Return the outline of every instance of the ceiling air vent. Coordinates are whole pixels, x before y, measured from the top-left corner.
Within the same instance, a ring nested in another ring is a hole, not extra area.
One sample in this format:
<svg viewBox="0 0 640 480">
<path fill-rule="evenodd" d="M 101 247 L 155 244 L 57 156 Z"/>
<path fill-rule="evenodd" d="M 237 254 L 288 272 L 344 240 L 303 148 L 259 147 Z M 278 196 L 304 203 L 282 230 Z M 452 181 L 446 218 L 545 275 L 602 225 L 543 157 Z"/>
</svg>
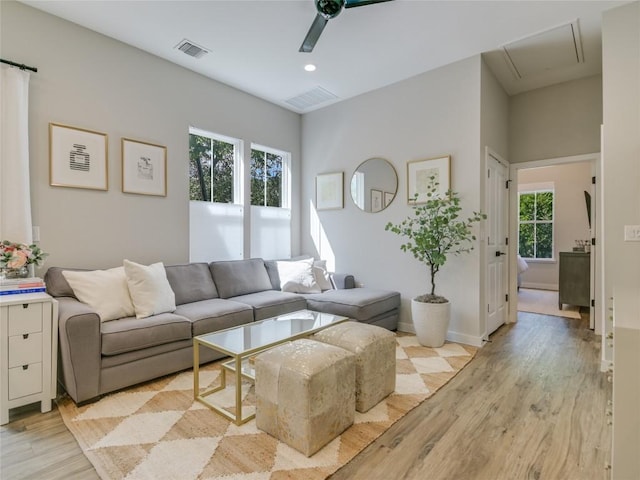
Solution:
<svg viewBox="0 0 640 480">
<path fill-rule="evenodd" d="M 311 90 L 294 97 L 288 99 L 284 102 L 300 110 L 305 110 L 309 108 L 331 100 L 338 99 L 336 95 L 321 87 L 317 86 Z"/>
<path fill-rule="evenodd" d="M 584 62 L 581 34 L 578 19 L 576 21 L 527 37 L 503 46 L 505 59 L 516 79 L 535 76 L 553 70 L 574 66 Z"/>
<path fill-rule="evenodd" d="M 176 48 L 188 55 L 195 58 L 200 58 L 209 52 L 204 48 L 195 44 L 195 43 L 190 41 L 184 38 L 175 48 Z"/>
</svg>

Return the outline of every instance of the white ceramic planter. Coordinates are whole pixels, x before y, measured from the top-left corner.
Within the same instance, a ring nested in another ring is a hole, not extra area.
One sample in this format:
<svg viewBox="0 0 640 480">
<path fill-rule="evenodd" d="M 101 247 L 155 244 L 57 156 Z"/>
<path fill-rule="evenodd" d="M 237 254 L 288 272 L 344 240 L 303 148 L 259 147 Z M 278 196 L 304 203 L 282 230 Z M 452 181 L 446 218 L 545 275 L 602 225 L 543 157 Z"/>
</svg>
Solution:
<svg viewBox="0 0 640 480">
<path fill-rule="evenodd" d="M 417 338 L 421 345 L 429 347 L 441 347 L 445 341 L 450 319 L 450 302 L 442 303 L 430 303 L 418 302 L 412 299 L 411 303 L 412 319 Z"/>
</svg>

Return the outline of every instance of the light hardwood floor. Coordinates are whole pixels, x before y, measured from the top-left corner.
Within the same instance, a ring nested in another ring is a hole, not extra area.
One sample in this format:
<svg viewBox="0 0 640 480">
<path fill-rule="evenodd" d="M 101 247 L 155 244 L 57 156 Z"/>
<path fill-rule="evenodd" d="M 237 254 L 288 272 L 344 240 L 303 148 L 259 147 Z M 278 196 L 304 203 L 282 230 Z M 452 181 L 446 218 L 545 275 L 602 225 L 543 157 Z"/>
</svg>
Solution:
<svg viewBox="0 0 640 480">
<path fill-rule="evenodd" d="M 518 324 L 501 327 L 467 367 L 438 393 L 408 414 L 353 460 L 332 476 L 332 480 L 353 479 L 488 480 L 515 479 L 566 480 L 589 480 L 606 478 L 604 467 L 609 458 L 610 434 L 604 411 L 612 390 L 604 374 L 599 372 L 600 354 L 599 338 L 587 328 L 587 321 L 520 313 Z M 57 410 L 41 415 L 36 405 L 13 410 L 10 423 L 0 429 L 1 444 L 0 475 L 1 479 L 98 479 L 97 475 L 64 425 Z"/>
</svg>

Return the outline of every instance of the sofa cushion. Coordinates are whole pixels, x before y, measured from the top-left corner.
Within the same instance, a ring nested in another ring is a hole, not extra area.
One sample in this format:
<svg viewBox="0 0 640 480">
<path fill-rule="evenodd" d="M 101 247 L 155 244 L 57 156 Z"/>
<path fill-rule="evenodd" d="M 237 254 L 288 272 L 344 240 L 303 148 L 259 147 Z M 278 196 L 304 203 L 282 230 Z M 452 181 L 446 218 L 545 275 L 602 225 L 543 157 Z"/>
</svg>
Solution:
<svg viewBox="0 0 640 480">
<path fill-rule="evenodd" d="M 313 260 L 313 257 L 309 256 L 302 256 L 289 259 L 281 260 L 265 260 L 264 263 L 268 273 L 273 289 L 277 290 L 281 290 L 281 279 L 279 274 L 278 265 L 281 262 L 297 262 L 305 260 L 311 260 L 313 263 L 313 274 L 316 282 L 321 291 L 328 290 L 334 288 L 331 282 L 329 273 L 326 267 L 326 260 Z"/>
<path fill-rule="evenodd" d="M 384 313 L 400 307 L 400 294 L 397 292 L 371 289 L 369 288 L 353 288 L 355 289 L 337 290 L 332 290 L 322 293 L 305 295 L 308 307 L 312 310 L 346 316 L 359 321 L 365 321 Z"/>
<path fill-rule="evenodd" d="M 131 299 L 134 305 L 136 317 L 140 319 L 157 314 L 175 311 L 176 306 L 175 299 L 175 295 L 167 279 L 165 268 L 162 262 L 155 263 L 151 265 L 147 266 L 135 263 L 125 259 L 124 266 Z"/>
<path fill-rule="evenodd" d="M 175 314 L 183 316 L 189 319 L 192 323 L 192 332 L 194 336 L 253 322 L 253 308 L 249 305 L 245 304 L 223 299 L 211 299 L 180 305 L 176 309 Z"/>
<path fill-rule="evenodd" d="M 305 309 L 307 308 L 307 302 L 301 295 L 273 290 L 268 290 L 261 292 L 239 296 L 232 298 L 233 301 L 251 305 L 254 310 L 254 317 L 256 321 L 261 320 L 283 314 Z"/>
<path fill-rule="evenodd" d="M 77 299 L 91 307 L 99 316 L 103 322 L 134 315 L 134 307 L 129 292 L 126 275 L 123 267 L 118 267 L 106 270 L 84 271 L 73 271 L 69 270 L 63 271 L 62 275 L 71 287 Z"/>
<path fill-rule="evenodd" d="M 321 289 L 316 280 L 313 269 L 313 258 L 296 261 L 277 261 L 276 264 L 279 279 L 282 291 L 294 293 L 320 293 Z"/>
<path fill-rule="evenodd" d="M 102 341 L 101 351 L 102 355 L 114 355 L 172 342 L 191 339 L 191 322 L 187 318 L 171 313 L 163 313 L 141 319 L 130 317 L 123 318 L 109 322 L 102 323 L 101 332 Z"/>
<path fill-rule="evenodd" d="M 191 264 L 179 265 L 165 266 L 166 275 L 170 285 L 175 295 L 175 304 L 179 305 L 211 299 L 219 297 L 207 263 L 192 263 Z"/>
<path fill-rule="evenodd" d="M 242 260 L 214 262 L 210 264 L 211 273 L 219 295 L 223 299 L 269 290 L 273 288 L 262 258 Z"/>
</svg>

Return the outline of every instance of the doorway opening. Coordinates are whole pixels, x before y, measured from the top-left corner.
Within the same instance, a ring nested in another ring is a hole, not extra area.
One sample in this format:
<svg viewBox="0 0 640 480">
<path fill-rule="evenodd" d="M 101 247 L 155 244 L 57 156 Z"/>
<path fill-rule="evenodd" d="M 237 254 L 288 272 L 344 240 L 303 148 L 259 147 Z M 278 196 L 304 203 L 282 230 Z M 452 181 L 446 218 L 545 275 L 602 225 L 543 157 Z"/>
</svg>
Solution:
<svg viewBox="0 0 640 480">
<path fill-rule="evenodd" d="M 514 184 L 510 194 L 510 220 L 511 254 L 510 271 L 514 280 L 510 286 L 512 297 L 517 300 L 510 311 L 510 321 L 516 321 L 518 311 L 580 319 L 582 313 L 589 316 L 591 328 L 600 333 L 602 326 L 602 312 L 593 305 L 602 304 L 600 292 L 601 264 L 597 242 L 600 223 L 598 203 L 599 196 L 597 179 L 600 166 L 600 154 L 591 154 L 515 164 L 511 165 L 511 178 Z"/>
</svg>

